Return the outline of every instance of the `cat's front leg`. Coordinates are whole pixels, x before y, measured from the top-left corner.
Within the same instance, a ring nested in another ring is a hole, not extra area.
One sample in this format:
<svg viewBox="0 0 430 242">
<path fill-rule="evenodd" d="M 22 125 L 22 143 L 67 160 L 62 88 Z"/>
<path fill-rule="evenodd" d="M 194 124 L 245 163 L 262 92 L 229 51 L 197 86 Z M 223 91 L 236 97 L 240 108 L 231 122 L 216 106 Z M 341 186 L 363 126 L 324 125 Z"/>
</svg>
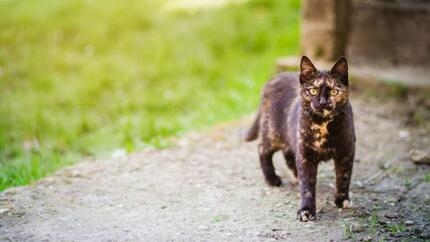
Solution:
<svg viewBox="0 0 430 242">
<path fill-rule="evenodd" d="M 354 150 L 346 154 L 340 155 L 334 159 L 335 164 L 336 178 L 336 188 L 335 203 L 337 207 L 342 208 L 350 208 L 349 188 L 351 179 L 353 165 L 354 155 Z"/>
<path fill-rule="evenodd" d="M 298 174 L 298 178 L 300 183 L 300 190 L 301 200 L 300 207 L 297 213 L 297 218 L 301 221 L 305 222 L 314 220 L 316 212 L 316 186 L 317 172 L 318 162 L 310 155 L 303 154 L 301 151 L 302 154 L 298 154 L 297 157 L 296 162 Z"/>
</svg>

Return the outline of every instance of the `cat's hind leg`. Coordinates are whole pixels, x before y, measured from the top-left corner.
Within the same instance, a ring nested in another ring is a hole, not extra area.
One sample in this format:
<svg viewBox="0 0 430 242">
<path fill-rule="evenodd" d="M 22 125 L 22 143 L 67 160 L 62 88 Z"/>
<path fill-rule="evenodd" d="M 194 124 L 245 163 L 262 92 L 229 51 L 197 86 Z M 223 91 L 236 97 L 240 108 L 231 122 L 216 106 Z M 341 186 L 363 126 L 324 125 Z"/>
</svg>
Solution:
<svg viewBox="0 0 430 242">
<path fill-rule="evenodd" d="M 270 143 L 267 139 L 265 143 L 263 138 L 263 142 L 259 144 L 258 151 L 259 151 L 260 165 L 266 181 L 269 185 L 274 186 L 279 186 L 283 183 L 282 182 L 279 176 L 275 173 L 275 169 L 274 167 L 272 157 L 273 159 L 273 155 L 277 150 Z"/>
<path fill-rule="evenodd" d="M 295 179 L 297 179 L 298 175 L 297 174 L 297 169 L 296 165 L 295 156 L 291 149 L 287 148 L 285 149 L 283 149 L 284 159 L 285 157 L 286 164 L 293 174 Z"/>
<path fill-rule="evenodd" d="M 336 188 L 335 203 L 337 207 L 342 208 L 348 208 L 351 206 L 350 202 L 349 193 L 349 189 L 351 178 L 353 166 L 354 155 L 354 151 L 352 151 L 348 154 L 340 156 L 334 158 L 335 163 L 336 179 Z"/>
</svg>

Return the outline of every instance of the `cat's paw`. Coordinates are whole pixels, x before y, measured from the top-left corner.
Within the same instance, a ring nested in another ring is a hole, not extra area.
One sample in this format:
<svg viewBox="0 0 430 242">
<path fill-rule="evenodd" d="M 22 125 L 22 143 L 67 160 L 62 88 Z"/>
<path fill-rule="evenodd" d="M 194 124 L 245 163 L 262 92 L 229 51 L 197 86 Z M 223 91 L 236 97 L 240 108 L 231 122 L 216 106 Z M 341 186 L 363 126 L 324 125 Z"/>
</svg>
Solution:
<svg viewBox="0 0 430 242">
<path fill-rule="evenodd" d="M 282 181 L 279 177 L 275 175 L 276 176 L 270 177 L 266 177 L 266 181 L 269 185 L 278 187 L 282 185 Z"/>
<path fill-rule="evenodd" d="M 344 200 L 342 204 L 342 208 L 346 209 L 351 208 L 351 204 L 350 200 Z"/>
<path fill-rule="evenodd" d="M 351 208 L 352 203 L 351 202 L 349 199 L 341 198 L 336 198 L 335 201 L 336 206 L 339 208 L 341 208 L 346 209 Z"/>
<path fill-rule="evenodd" d="M 297 213 L 297 218 L 299 221 L 304 222 L 313 221 L 315 218 L 315 212 L 312 211 L 308 209 L 299 209 Z"/>
</svg>

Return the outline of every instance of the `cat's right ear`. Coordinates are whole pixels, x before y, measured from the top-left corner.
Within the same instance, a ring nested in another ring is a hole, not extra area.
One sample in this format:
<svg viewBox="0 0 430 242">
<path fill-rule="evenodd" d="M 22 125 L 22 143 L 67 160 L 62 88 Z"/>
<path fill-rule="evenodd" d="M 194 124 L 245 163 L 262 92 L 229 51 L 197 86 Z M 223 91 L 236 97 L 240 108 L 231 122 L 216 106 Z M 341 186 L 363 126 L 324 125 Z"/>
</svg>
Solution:
<svg viewBox="0 0 430 242">
<path fill-rule="evenodd" d="M 304 55 L 301 59 L 300 66 L 300 82 L 302 83 L 305 81 L 312 79 L 316 74 L 317 70 L 309 58 L 305 56 Z"/>
</svg>

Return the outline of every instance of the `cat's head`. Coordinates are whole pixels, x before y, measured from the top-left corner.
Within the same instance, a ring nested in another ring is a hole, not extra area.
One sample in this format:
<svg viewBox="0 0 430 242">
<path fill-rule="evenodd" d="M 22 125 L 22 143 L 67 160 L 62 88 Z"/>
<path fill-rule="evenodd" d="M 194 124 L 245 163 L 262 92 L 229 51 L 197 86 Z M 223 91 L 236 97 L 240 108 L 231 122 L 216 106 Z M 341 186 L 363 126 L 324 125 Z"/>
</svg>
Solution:
<svg viewBox="0 0 430 242">
<path fill-rule="evenodd" d="M 300 65 L 300 83 L 302 100 L 305 100 L 305 105 L 309 105 L 310 109 L 314 113 L 323 117 L 333 117 L 339 110 L 342 111 L 342 107 L 348 100 L 349 93 L 348 76 L 348 65 L 345 57 L 341 57 L 329 71 L 325 70 L 317 70 L 308 57 L 303 56 Z"/>
</svg>

